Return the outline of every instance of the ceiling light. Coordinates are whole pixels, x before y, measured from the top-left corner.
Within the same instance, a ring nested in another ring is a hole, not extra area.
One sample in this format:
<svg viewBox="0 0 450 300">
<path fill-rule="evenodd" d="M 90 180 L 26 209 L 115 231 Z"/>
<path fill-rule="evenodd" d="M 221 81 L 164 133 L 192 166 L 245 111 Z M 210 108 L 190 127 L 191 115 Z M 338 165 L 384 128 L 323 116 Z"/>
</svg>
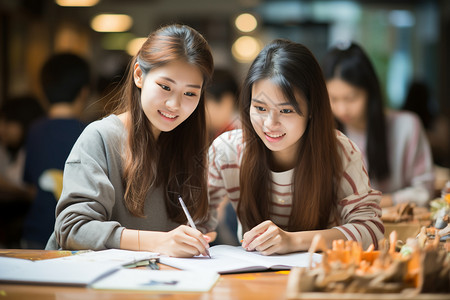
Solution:
<svg viewBox="0 0 450 300">
<path fill-rule="evenodd" d="M 58 6 L 73 7 L 88 7 L 95 6 L 101 0 L 55 0 L 56 4 L 60 5 Z"/>
<path fill-rule="evenodd" d="M 100 14 L 92 19 L 91 24 L 92 29 L 98 32 L 122 32 L 126 31 L 130 29 L 133 23 L 133 19 L 129 16 L 124 14 Z"/>
<path fill-rule="evenodd" d="M 245 13 L 238 16 L 235 21 L 235 25 L 237 29 L 243 32 L 250 32 L 254 30 L 257 26 L 257 22 L 256 18 L 252 15 L 248 13 Z"/>
<path fill-rule="evenodd" d="M 236 60 L 243 63 L 250 62 L 257 56 L 260 51 L 262 47 L 261 42 L 257 39 L 253 37 L 249 36 L 242 36 L 236 40 L 232 46 L 232 54 Z"/>
</svg>

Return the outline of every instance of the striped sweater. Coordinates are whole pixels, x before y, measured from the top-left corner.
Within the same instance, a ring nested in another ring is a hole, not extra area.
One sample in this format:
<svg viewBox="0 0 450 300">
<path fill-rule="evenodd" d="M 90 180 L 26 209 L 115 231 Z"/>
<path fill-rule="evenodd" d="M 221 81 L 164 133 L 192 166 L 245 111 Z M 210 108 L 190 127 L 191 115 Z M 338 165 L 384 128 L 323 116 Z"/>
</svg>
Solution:
<svg viewBox="0 0 450 300">
<path fill-rule="evenodd" d="M 372 244 L 378 248 L 378 240 L 383 239 L 384 227 L 380 218 L 381 210 L 379 204 L 381 197 L 381 193 L 372 189 L 363 163 L 361 154 L 357 147 L 343 134 L 337 131 L 338 149 L 342 159 L 344 173 L 338 189 L 336 211 L 331 214 L 328 228 L 337 228 L 350 240 L 360 241 L 365 249 Z M 231 202 L 236 210 L 240 196 L 239 179 L 239 170 L 244 146 L 241 128 L 223 134 L 216 138 L 209 150 L 209 193 L 211 204 L 216 205 L 226 196 Z M 272 196 L 270 208 L 270 219 L 281 228 L 286 228 L 292 210 L 292 182 L 294 169 L 283 172 L 271 172 L 271 186 Z"/>
<path fill-rule="evenodd" d="M 415 114 L 404 111 L 393 111 L 391 110 L 386 112 L 386 118 L 388 150 L 388 155 L 391 172 L 390 176 L 381 182 L 371 178 L 371 183 L 374 188 L 386 194 L 391 194 L 394 205 L 407 202 L 413 202 L 420 206 L 426 206 L 434 193 L 434 177 L 433 160 L 429 143 L 419 118 Z M 358 147 L 361 151 L 366 167 L 368 164 L 366 146 L 367 138 L 366 133 L 357 132 L 346 129 L 345 133 Z"/>
</svg>

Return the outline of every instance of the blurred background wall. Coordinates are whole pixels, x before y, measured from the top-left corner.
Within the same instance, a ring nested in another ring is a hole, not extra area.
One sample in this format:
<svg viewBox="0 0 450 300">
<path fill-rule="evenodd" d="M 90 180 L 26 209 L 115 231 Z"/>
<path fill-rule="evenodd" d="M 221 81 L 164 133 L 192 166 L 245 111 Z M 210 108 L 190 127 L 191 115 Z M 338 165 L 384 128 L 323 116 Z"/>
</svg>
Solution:
<svg viewBox="0 0 450 300">
<path fill-rule="evenodd" d="M 417 79 L 430 87 L 430 110 L 450 116 L 450 58 L 450 0 L 364 0 L 356 1 L 220 0 L 91 0 L 90 7 L 62 6 L 65 2 L 80 3 L 76 0 L 0 0 L 0 102 L 9 97 L 30 93 L 42 98 L 39 83 L 39 71 L 43 63 L 50 54 L 63 51 L 75 52 L 87 58 L 92 63 L 95 92 L 92 97 L 92 104 L 86 113 L 86 120 L 94 119 L 101 115 L 101 107 L 95 105 L 120 78 L 131 56 L 142 38 L 161 25 L 174 22 L 180 22 L 194 27 L 204 35 L 212 47 L 216 66 L 230 68 L 239 80 L 244 76 L 250 62 L 262 46 L 274 38 L 282 37 L 303 43 L 313 51 L 319 61 L 329 46 L 337 42 L 356 41 L 364 47 L 373 61 L 386 94 L 387 106 L 399 109 L 404 102 L 410 83 Z M 124 29 L 93 29 L 96 18 L 103 13 L 116 14 L 126 14 L 129 18 L 122 21 L 113 21 L 113 25 L 125 25 Z"/>
</svg>

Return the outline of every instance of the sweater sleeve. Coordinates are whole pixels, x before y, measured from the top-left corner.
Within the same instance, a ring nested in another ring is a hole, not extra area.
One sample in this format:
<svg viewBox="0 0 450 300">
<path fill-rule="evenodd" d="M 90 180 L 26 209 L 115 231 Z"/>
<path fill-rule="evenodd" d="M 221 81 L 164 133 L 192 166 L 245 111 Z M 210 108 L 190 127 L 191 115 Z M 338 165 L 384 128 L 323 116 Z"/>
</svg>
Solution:
<svg viewBox="0 0 450 300">
<path fill-rule="evenodd" d="M 217 143 L 213 143 L 209 150 L 209 163 L 208 186 L 208 191 L 209 195 L 210 203 L 220 203 L 220 202 L 226 194 L 226 190 L 224 184 L 224 179 L 222 178 L 221 167 L 221 161 L 217 158 L 221 156 L 218 152 L 220 152 L 220 148 L 217 148 Z"/>
<path fill-rule="evenodd" d="M 381 193 L 371 188 L 367 172 L 364 165 L 361 153 L 357 147 L 347 138 L 343 135 L 339 133 L 338 142 L 343 163 L 343 175 L 339 186 L 338 195 L 339 199 L 337 208 L 340 219 L 340 225 L 335 227 L 343 233 L 347 239 L 360 242 L 365 250 L 372 244 L 378 249 L 378 241 L 384 238 L 384 226 L 381 220 L 381 209 L 380 207 Z"/>
<path fill-rule="evenodd" d="M 209 150 L 209 163 L 208 186 L 209 197 L 211 205 L 217 207 L 224 198 L 227 197 L 235 207 L 239 198 L 239 161 L 241 157 L 243 147 L 242 134 L 241 130 L 234 130 L 232 131 L 226 132 L 215 139 Z"/>
<path fill-rule="evenodd" d="M 109 176 L 106 147 L 102 136 L 94 126 L 88 126 L 76 142 L 65 164 L 62 194 L 56 208 L 55 236 L 58 244 L 64 249 L 90 249 L 97 250 L 120 247 L 120 239 L 123 228 L 117 221 L 111 221 L 111 216 L 115 201 L 115 194 L 114 187 Z"/>
<path fill-rule="evenodd" d="M 394 204 L 405 202 L 413 202 L 420 206 L 426 206 L 433 194 L 434 184 L 434 177 L 433 160 L 429 143 L 423 128 L 418 117 L 409 113 L 402 113 L 402 126 L 398 126 L 399 134 L 405 135 L 404 139 L 395 139 L 404 141 L 406 145 L 402 148 L 402 153 L 393 153 L 397 159 L 392 164 L 401 164 L 401 169 L 398 173 L 404 176 L 403 181 L 406 186 L 392 193 L 392 197 Z"/>
</svg>

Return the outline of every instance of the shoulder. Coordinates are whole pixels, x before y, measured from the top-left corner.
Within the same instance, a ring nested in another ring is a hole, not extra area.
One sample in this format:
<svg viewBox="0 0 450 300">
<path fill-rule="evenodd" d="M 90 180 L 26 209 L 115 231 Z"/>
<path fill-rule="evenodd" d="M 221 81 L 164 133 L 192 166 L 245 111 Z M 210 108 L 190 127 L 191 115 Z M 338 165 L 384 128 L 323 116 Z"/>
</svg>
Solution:
<svg viewBox="0 0 450 300">
<path fill-rule="evenodd" d="M 411 143 L 411 142 L 416 144 L 422 142 L 426 141 L 425 131 L 419 118 L 415 113 L 404 111 L 388 111 L 387 116 L 387 130 L 392 150 L 398 147 L 401 149 L 407 144 Z"/>
<path fill-rule="evenodd" d="M 386 113 L 386 117 L 388 128 L 388 130 L 394 128 L 402 128 L 405 130 L 413 130 L 417 128 L 419 126 L 421 126 L 421 122 L 419 118 L 415 113 L 406 111 L 402 111 L 388 110 Z"/>
<path fill-rule="evenodd" d="M 85 129 L 83 133 L 84 136 L 100 136 L 104 138 L 110 138 L 124 135 L 125 129 L 122 123 L 116 115 L 111 115 L 104 118 L 93 122 L 88 125 Z"/>
<path fill-rule="evenodd" d="M 216 159 L 219 158 L 223 160 L 232 160 L 236 161 L 240 159 L 244 146 L 242 129 L 236 129 L 221 134 L 214 140 L 210 148 L 210 156 L 212 156 Z"/>
<path fill-rule="evenodd" d="M 344 151 L 350 153 L 348 154 L 353 154 L 356 152 L 360 153 L 360 150 L 356 144 L 342 132 L 338 130 L 336 130 L 336 137 L 338 149 L 341 153 L 342 152 Z"/>
<path fill-rule="evenodd" d="M 341 131 L 337 130 L 336 129 L 336 133 L 337 147 L 339 155 L 341 156 L 342 162 L 344 166 L 350 162 L 356 160 L 358 160 L 362 159 L 362 155 L 360 150 L 356 144 L 343 133 Z"/>
<path fill-rule="evenodd" d="M 229 131 L 225 132 L 220 135 L 213 141 L 212 145 L 216 148 L 222 148 L 226 149 L 235 148 L 239 146 L 242 146 L 243 142 L 243 136 L 242 129 L 236 129 Z"/>
<path fill-rule="evenodd" d="M 103 153 L 106 149 L 118 149 L 124 145 L 123 140 L 125 139 L 126 133 L 125 128 L 117 116 L 111 115 L 100 120 L 94 121 L 88 125 L 86 127 L 77 140 L 74 147 L 75 151 L 82 149 L 89 149 L 90 154 L 99 151 Z"/>
</svg>

